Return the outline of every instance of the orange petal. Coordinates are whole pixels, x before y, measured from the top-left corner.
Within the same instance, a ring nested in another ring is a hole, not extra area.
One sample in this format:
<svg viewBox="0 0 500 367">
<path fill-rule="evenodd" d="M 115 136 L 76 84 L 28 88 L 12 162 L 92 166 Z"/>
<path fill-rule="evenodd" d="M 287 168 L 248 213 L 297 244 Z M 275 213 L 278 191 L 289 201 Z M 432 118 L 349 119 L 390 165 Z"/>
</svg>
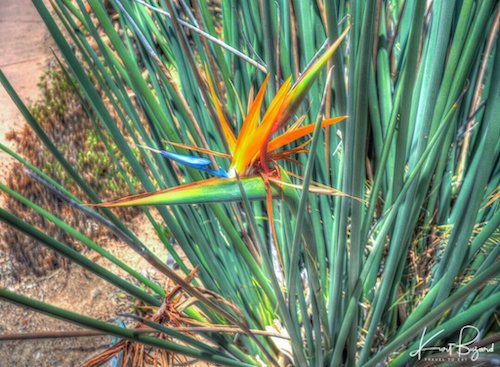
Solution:
<svg viewBox="0 0 500 367">
<path fill-rule="evenodd" d="M 238 139 L 236 145 L 239 148 L 243 142 L 250 132 L 254 131 L 257 125 L 260 114 L 261 107 L 269 79 L 269 74 L 265 79 L 255 99 L 252 103 L 238 136 Z"/>
<path fill-rule="evenodd" d="M 294 130 L 288 131 L 274 139 L 269 143 L 267 151 L 271 152 L 283 146 L 304 136 L 313 132 L 316 124 L 310 124 L 305 126 L 298 128 Z M 323 128 L 334 124 L 343 120 L 347 118 L 347 116 L 339 116 L 322 121 L 321 126 Z"/>
<path fill-rule="evenodd" d="M 242 175 L 246 169 L 256 160 L 261 147 L 264 142 L 267 135 L 271 130 L 273 123 L 279 112 L 282 104 L 291 86 L 291 79 L 289 78 L 281 87 L 273 99 L 260 124 L 257 126 L 261 102 L 257 106 L 257 102 L 263 98 L 263 88 L 261 88 L 249 114 L 240 133 L 235 153 L 234 153 L 231 168 Z M 253 109 L 254 105 L 259 108 Z"/>
<path fill-rule="evenodd" d="M 302 116 L 298 118 L 296 122 L 291 125 L 287 130 L 286 132 L 292 131 L 300 127 L 300 126 L 307 116 L 306 115 L 302 115 Z"/>
<path fill-rule="evenodd" d="M 231 154 L 234 152 L 236 144 L 236 139 L 232 131 L 230 126 L 223 113 L 213 86 L 207 66 L 205 67 L 206 71 L 207 79 L 208 84 L 213 103 L 215 107 L 221 126 L 224 135 L 229 148 Z"/>
<path fill-rule="evenodd" d="M 289 78 L 281 87 L 272 101 L 269 107 L 266 111 L 259 126 L 256 129 L 253 134 L 244 136 L 247 143 L 247 146 L 243 150 L 248 158 L 248 160 L 253 162 L 254 158 L 253 157 L 259 153 L 262 145 L 266 141 L 266 137 L 271 134 L 275 122 L 278 117 L 287 94 L 291 86 L 291 78 Z"/>
</svg>

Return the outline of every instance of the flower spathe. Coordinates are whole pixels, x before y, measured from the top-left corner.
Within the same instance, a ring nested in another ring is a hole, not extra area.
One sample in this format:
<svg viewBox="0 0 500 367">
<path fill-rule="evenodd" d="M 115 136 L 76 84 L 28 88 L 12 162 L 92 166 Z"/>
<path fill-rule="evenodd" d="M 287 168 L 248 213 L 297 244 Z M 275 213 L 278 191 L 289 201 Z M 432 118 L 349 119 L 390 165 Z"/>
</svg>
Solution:
<svg viewBox="0 0 500 367">
<path fill-rule="evenodd" d="M 229 150 L 230 164 L 227 174 L 183 185 L 153 193 L 135 195 L 114 201 L 96 205 L 107 207 L 144 205 L 170 205 L 235 200 L 242 199 L 237 176 L 246 193 L 250 193 L 249 199 L 266 199 L 266 186 L 261 176 L 268 173 L 268 163 L 289 157 L 294 154 L 306 151 L 304 145 L 285 151 L 277 151 L 282 147 L 313 132 L 316 124 L 301 126 L 304 117 L 299 118 L 290 128 L 273 138 L 276 132 L 287 125 L 294 115 L 321 71 L 348 33 L 349 27 L 340 36 L 306 71 L 304 71 L 293 86 L 290 77 L 283 83 L 260 120 L 261 110 L 267 85 L 269 81 L 269 74 L 265 79 L 249 109 L 237 137 L 233 132 L 231 126 L 225 117 L 216 95 L 213 85 L 207 72 L 207 80 L 211 96 L 220 125 Z M 346 119 L 346 115 L 323 120 L 320 127 L 327 127 Z M 162 153 L 163 155 L 184 165 L 185 157 L 170 156 Z M 204 164 L 203 170 L 208 173 L 223 172 L 208 169 Z M 207 190 L 211 191 L 209 199 L 205 198 Z"/>
<path fill-rule="evenodd" d="M 238 175 L 242 177 L 255 174 L 255 162 L 261 156 L 261 168 L 265 168 L 268 160 L 273 160 L 273 152 L 285 145 L 290 143 L 312 132 L 315 125 L 313 124 L 298 128 L 299 124 L 295 125 L 283 134 L 272 140 L 270 138 L 278 130 L 286 125 L 295 114 L 298 108 L 321 71 L 348 33 L 349 26 L 338 39 L 330 46 L 321 57 L 308 68 L 299 78 L 296 83 L 292 86 L 290 77 L 285 81 L 279 89 L 259 124 L 259 118 L 262 104 L 269 77 L 267 76 L 250 108 L 237 139 L 233 134 L 229 124 L 225 117 L 219 104 L 212 83 L 208 77 L 208 83 L 213 102 L 232 157 L 229 173 L 230 178 Z M 322 127 L 326 127 L 343 120 L 346 116 L 335 117 L 322 122 Z"/>
</svg>

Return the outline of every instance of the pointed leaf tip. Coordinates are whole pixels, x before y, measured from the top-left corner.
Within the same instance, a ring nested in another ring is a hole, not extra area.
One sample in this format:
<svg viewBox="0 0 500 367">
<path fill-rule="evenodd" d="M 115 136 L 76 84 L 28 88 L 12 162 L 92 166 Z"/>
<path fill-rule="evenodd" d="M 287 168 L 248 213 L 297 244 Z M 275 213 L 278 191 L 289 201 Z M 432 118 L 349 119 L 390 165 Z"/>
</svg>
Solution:
<svg viewBox="0 0 500 367">
<path fill-rule="evenodd" d="M 333 42 L 321 57 L 320 57 L 302 73 L 293 86 L 291 90 L 288 94 L 286 100 L 283 104 L 284 108 L 281 112 L 278 124 L 280 127 L 287 123 L 294 115 L 311 87 L 318 77 L 321 71 L 328 61 L 333 55 L 347 35 L 351 27 L 350 23 L 344 31 L 334 43 Z"/>
<path fill-rule="evenodd" d="M 218 202 L 238 201 L 242 199 L 241 191 L 236 178 L 220 178 L 216 177 L 167 189 L 155 192 L 151 192 L 129 196 L 124 198 L 109 202 L 97 204 L 87 204 L 88 206 L 113 208 L 114 207 L 141 206 L 156 205 L 171 205 L 198 204 Z M 263 200 L 266 196 L 265 186 L 262 177 L 251 177 L 247 178 L 239 178 L 246 195 L 249 200 Z M 275 188 L 272 194 L 277 196 L 278 192 Z"/>
</svg>

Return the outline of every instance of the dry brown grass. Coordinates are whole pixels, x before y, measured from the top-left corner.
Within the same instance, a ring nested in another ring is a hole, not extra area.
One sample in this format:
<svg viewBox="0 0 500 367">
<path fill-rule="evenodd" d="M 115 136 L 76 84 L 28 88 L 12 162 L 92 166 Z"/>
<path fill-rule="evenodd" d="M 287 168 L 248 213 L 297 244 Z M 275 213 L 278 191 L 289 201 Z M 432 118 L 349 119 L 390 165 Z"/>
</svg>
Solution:
<svg viewBox="0 0 500 367">
<path fill-rule="evenodd" d="M 93 130 L 92 122 L 83 108 L 78 97 L 59 68 L 52 67 L 45 75 L 39 85 L 42 93 L 42 99 L 31 108 L 33 114 L 51 140 L 57 142 L 57 146 L 71 165 L 77 169 L 85 180 L 105 199 L 128 195 L 129 189 L 107 154 L 105 145 L 101 142 Z M 104 234 L 105 230 L 83 213 L 67 204 L 55 193 L 38 181 L 19 163 L 15 163 L 6 181 L 8 186 L 63 220 L 89 237 L 93 239 Z M 13 266 L 14 273 L 18 276 L 29 273 L 43 275 L 54 269 L 68 265 L 68 260 L 41 245 L 36 241 L 8 226 L 1 235 L 7 251 L 11 253 L 16 262 Z M 85 198 L 78 186 L 71 180 L 57 161 L 45 148 L 34 132 L 26 125 L 23 129 L 11 132 L 8 137 L 16 142 L 18 152 L 30 162 L 41 169 L 51 177 L 62 184 L 75 196 Z M 7 209 L 24 220 L 33 224 L 54 238 L 79 250 L 83 249 L 81 244 L 42 216 L 31 210 L 13 198 L 5 195 L 5 204 Z M 123 219 L 130 220 L 139 212 L 135 209 L 118 212 Z"/>
</svg>

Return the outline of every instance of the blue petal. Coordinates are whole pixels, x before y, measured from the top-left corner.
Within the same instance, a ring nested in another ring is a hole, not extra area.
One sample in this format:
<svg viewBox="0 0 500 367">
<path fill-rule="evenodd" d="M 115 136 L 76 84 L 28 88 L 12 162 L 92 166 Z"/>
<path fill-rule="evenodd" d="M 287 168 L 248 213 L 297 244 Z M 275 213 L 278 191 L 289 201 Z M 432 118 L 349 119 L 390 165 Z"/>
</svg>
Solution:
<svg viewBox="0 0 500 367">
<path fill-rule="evenodd" d="M 205 169 L 201 169 L 201 170 L 210 174 L 217 177 L 224 178 L 228 178 L 229 176 L 227 172 L 223 169 L 221 167 L 218 171 L 206 168 Z"/>
<path fill-rule="evenodd" d="M 217 177 L 225 178 L 229 177 L 228 173 L 223 169 L 221 168 L 217 171 L 209 168 L 211 161 L 206 158 L 202 158 L 194 156 L 186 155 L 170 152 L 163 150 L 152 148 L 146 146 L 138 145 L 139 147 L 153 151 L 162 155 L 172 160 L 182 164 L 202 171 L 210 174 Z"/>
<path fill-rule="evenodd" d="M 190 167 L 194 168 L 201 169 L 205 168 L 210 165 L 211 161 L 209 159 L 186 155 L 170 152 L 164 150 L 160 150 L 160 153 L 164 156 L 172 160 Z"/>
</svg>

